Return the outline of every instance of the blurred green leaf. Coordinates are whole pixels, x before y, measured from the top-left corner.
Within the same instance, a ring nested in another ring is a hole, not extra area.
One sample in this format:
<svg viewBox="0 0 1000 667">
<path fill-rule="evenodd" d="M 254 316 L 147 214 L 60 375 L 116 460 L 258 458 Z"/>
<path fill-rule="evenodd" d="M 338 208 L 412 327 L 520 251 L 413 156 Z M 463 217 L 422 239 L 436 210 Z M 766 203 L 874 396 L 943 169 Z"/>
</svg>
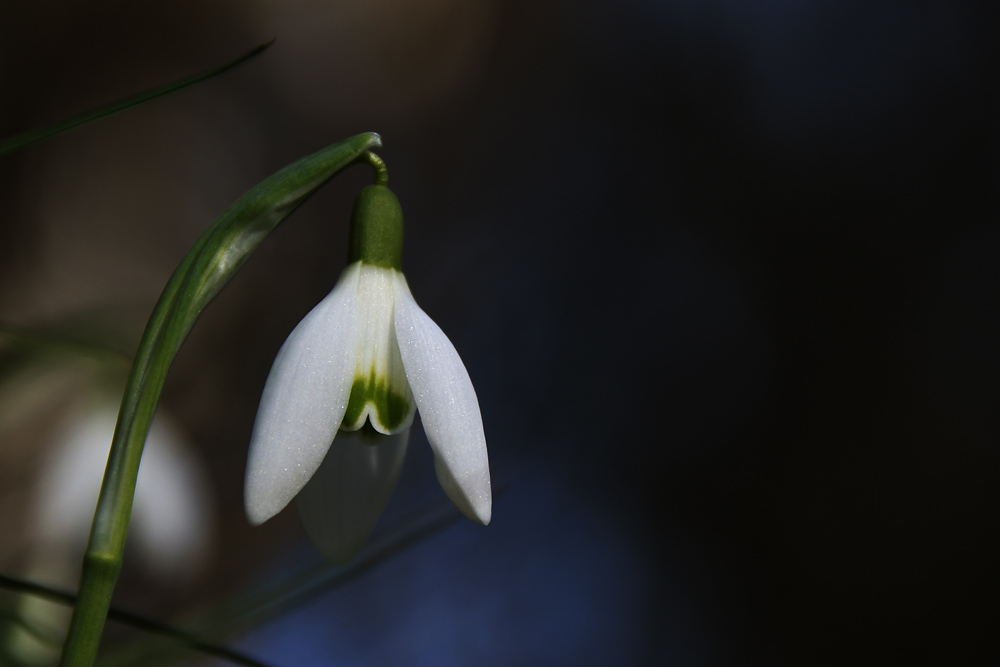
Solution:
<svg viewBox="0 0 1000 667">
<path fill-rule="evenodd" d="M 10 609 L 4 606 L 0 608 L 0 638 L 5 639 L 0 644 L 1 655 L 0 665 L 6 665 L 10 662 L 16 662 L 16 658 L 10 655 L 11 648 L 9 644 L 12 633 L 16 629 L 22 631 L 41 645 L 50 647 L 54 651 L 58 650 L 63 638 L 60 634 L 53 632 L 51 628 L 43 628 L 29 621 L 16 611 Z M 4 586 L 1 581 L 0 586 Z"/>
<path fill-rule="evenodd" d="M 11 152 L 28 145 L 51 137 L 82 125 L 185 88 L 223 73 L 259 54 L 272 45 L 276 40 L 272 39 L 225 64 L 187 78 L 129 97 L 81 114 L 47 127 L 19 134 L 0 142 L 0 155 Z"/>
<path fill-rule="evenodd" d="M 65 358 L 95 362 L 103 366 L 118 368 L 126 366 L 130 359 L 112 346 L 47 331 L 32 330 L 0 322 L 0 351 L 6 346 L 15 349 L 32 356 Z"/>
<path fill-rule="evenodd" d="M 128 626 L 169 639 L 173 643 L 204 654 L 224 659 L 232 663 L 250 667 L 265 667 L 267 666 L 249 657 L 221 646 L 202 641 L 190 633 L 179 630 L 141 616 L 111 608 L 108 614 L 109 618 Z M 0 588 L 33 596 L 69 606 L 74 604 L 76 596 L 47 586 L 0 574 Z M 50 644 L 55 648 L 59 647 L 63 637 L 54 637 L 32 625 L 15 613 L 8 610 L 0 610 L 0 616 L 4 617 L 10 624 L 18 626 L 43 643 Z"/>
</svg>

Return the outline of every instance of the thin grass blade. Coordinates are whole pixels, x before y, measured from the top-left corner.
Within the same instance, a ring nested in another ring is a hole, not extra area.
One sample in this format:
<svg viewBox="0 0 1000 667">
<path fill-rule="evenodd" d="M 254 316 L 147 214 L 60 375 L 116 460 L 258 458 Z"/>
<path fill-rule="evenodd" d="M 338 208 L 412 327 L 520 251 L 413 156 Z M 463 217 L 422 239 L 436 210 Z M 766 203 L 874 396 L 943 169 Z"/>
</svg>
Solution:
<svg viewBox="0 0 1000 667">
<path fill-rule="evenodd" d="M 222 65 L 184 79 L 149 90 L 72 117 L 49 126 L 19 134 L 0 142 L 0 155 L 11 152 L 28 145 L 38 142 L 80 126 L 183 89 L 221 74 L 260 54 L 274 43 L 273 39 L 254 48 L 235 59 Z"/>
</svg>

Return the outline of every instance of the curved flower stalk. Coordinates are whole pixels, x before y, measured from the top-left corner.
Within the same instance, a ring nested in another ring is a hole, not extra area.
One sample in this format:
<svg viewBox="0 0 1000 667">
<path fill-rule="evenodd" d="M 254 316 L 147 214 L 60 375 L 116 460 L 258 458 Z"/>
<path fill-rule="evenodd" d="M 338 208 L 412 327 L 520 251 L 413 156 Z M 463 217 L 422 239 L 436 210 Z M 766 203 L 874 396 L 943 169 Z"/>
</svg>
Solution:
<svg viewBox="0 0 1000 667">
<path fill-rule="evenodd" d="M 90 667 L 95 661 L 115 584 L 119 575 L 143 447 L 164 381 L 174 357 L 205 306 L 215 297 L 268 235 L 318 188 L 373 147 L 382 144 L 376 133 L 365 133 L 344 140 L 286 166 L 251 189 L 230 206 L 193 245 L 168 281 L 147 323 L 127 380 L 83 565 L 75 608 L 61 658 L 62 667 Z"/>
<path fill-rule="evenodd" d="M 389 498 L 400 471 L 414 414 L 418 409 L 434 455 L 437 478 L 449 498 L 465 516 L 485 526 L 490 522 L 492 501 L 487 450 L 478 401 L 466 368 L 448 338 L 416 303 L 401 272 L 402 214 L 394 194 L 382 184 L 363 189 L 352 211 L 349 262 L 332 291 L 295 328 L 278 353 L 265 385 L 252 434 L 245 484 L 246 513 L 255 526 L 275 515 L 295 497 L 306 532 L 323 555 L 336 564 L 347 563 L 360 549 Z"/>
</svg>

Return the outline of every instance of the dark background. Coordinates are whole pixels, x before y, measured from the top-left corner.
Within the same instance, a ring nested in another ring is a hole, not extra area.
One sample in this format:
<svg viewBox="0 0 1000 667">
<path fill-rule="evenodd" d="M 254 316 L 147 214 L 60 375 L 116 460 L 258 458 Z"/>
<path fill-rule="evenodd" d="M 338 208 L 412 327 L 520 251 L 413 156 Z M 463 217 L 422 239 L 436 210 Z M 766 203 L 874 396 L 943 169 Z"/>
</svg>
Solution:
<svg viewBox="0 0 1000 667">
<path fill-rule="evenodd" d="M 370 2 L 130 3 L 3 3 L 0 15 L 0 135 L 9 136 L 218 63 L 276 35 L 274 48 L 239 71 L 0 159 L 0 319 L 29 328 L 99 312 L 133 344 L 167 276 L 200 232 L 247 188 L 297 158 L 359 131 L 380 131 L 391 183 L 408 217 L 404 267 L 414 295 L 461 352 L 480 396 L 497 497 L 491 527 L 457 523 L 334 590 L 243 637 L 236 645 L 271 664 L 702 665 L 985 664 L 996 658 L 998 464 L 1000 460 L 1000 201 L 998 197 L 998 11 L 992 3 L 828 0 L 555 2 L 443 0 Z M 315 560 L 291 510 L 256 530 L 242 516 L 242 474 L 254 411 L 273 355 L 296 322 L 329 290 L 343 267 L 350 200 L 371 176 L 357 167 L 337 178 L 274 234 L 202 317 L 175 363 L 162 400 L 188 431 L 212 477 L 217 505 L 216 554 L 199 585 L 184 591 L 125 572 L 120 604 L 169 617 Z M 16 491 L 35 458 L 3 453 L 3 566 L 20 568 L 31 532 L 20 519 Z M 387 512 L 397 517 L 416 499 L 440 500 L 425 439 L 415 430 L 401 486 Z"/>
</svg>

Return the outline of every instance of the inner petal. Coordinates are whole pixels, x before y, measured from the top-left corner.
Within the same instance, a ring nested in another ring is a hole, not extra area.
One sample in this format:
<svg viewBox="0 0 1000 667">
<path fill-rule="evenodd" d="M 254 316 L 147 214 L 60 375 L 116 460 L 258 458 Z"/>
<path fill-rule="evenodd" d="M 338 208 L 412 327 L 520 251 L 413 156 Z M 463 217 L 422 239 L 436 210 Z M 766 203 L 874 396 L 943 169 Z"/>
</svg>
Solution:
<svg viewBox="0 0 1000 667">
<path fill-rule="evenodd" d="M 395 333 L 393 290 L 393 269 L 367 265 L 362 263 L 359 276 L 357 299 L 360 317 L 360 331 L 355 375 L 346 411 L 340 429 L 353 432 L 369 421 L 375 430 L 386 435 L 397 433 L 411 426 L 416 407 L 404 370 Z"/>
</svg>

